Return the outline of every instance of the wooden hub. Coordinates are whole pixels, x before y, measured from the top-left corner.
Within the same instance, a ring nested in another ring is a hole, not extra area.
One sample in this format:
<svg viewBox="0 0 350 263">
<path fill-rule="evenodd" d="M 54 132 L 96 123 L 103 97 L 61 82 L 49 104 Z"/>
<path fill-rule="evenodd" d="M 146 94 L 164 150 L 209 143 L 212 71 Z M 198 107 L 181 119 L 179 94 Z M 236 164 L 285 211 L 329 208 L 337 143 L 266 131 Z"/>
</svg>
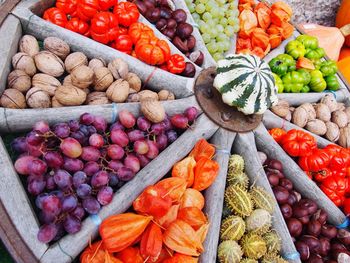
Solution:
<svg viewBox="0 0 350 263">
<path fill-rule="evenodd" d="M 221 127 L 234 132 L 247 132 L 252 130 L 256 128 L 260 123 L 262 121 L 263 115 L 245 115 L 236 108 L 223 103 L 221 94 L 216 90 L 213 86 L 214 79 L 216 75 L 216 71 L 215 67 L 211 67 L 204 70 L 200 73 L 195 82 L 194 88 L 194 92 L 198 103 L 201 108 L 206 115 L 215 123 Z"/>
</svg>

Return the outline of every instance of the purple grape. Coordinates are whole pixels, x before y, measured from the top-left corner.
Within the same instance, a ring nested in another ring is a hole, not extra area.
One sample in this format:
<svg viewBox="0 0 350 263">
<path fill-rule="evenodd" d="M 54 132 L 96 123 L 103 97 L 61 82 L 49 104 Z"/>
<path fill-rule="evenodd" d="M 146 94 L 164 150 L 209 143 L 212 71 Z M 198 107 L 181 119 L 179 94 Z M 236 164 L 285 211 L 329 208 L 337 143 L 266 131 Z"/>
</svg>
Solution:
<svg viewBox="0 0 350 263">
<path fill-rule="evenodd" d="M 168 143 L 168 139 L 166 135 L 165 134 L 161 134 L 157 136 L 156 141 L 157 146 L 160 151 L 164 150 L 167 147 Z"/>
<path fill-rule="evenodd" d="M 39 121 L 34 124 L 33 129 L 34 131 L 38 131 L 43 134 L 44 134 L 49 131 L 50 131 L 50 129 L 49 124 L 45 121 Z"/>
<path fill-rule="evenodd" d="M 48 196 L 49 196 L 48 193 L 43 193 L 41 194 L 40 194 L 36 197 L 35 202 L 35 206 L 36 204 L 37 208 L 42 209 L 42 203 L 44 199 Z"/>
<path fill-rule="evenodd" d="M 117 177 L 116 173 L 110 172 L 109 175 L 109 185 L 115 187 L 113 186 L 117 186 L 119 182 L 118 175 Z"/>
<path fill-rule="evenodd" d="M 47 175 L 46 178 L 46 189 L 49 190 L 54 190 L 56 188 L 56 184 L 54 180 L 54 177 L 51 175 Z"/>
<path fill-rule="evenodd" d="M 63 192 L 59 190 L 55 190 L 51 192 L 50 191 L 49 195 L 53 195 L 59 198 L 61 202 L 63 200 L 64 196 Z"/>
<path fill-rule="evenodd" d="M 40 211 L 39 216 L 39 221 L 44 224 L 49 224 L 55 221 L 56 217 L 56 216 L 52 214 L 45 211 Z"/>
<path fill-rule="evenodd" d="M 146 154 L 148 152 L 149 148 L 149 147 L 146 141 L 144 140 L 137 140 L 134 144 L 134 151 L 139 154 Z"/>
<path fill-rule="evenodd" d="M 80 125 L 80 127 L 79 131 L 81 131 L 84 135 L 88 137 L 90 134 L 89 126 L 85 125 Z"/>
<path fill-rule="evenodd" d="M 29 183 L 27 188 L 28 192 L 34 196 L 36 196 L 43 192 L 44 188 L 45 190 L 46 183 L 44 179 L 42 178 L 38 179 L 34 179 Z"/>
<path fill-rule="evenodd" d="M 36 157 L 40 157 L 43 153 L 45 151 L 44 147 L 45 148 L 42 144 L 36 146 L 32 145 L 31 145 L 27 143 L 27 151 L 29 155 Z"/>
<path fill-rule="evenodd" d="M 108 167 L 116 172 L 116 170 L 117 172 L 119 168 L 123 167 L 123 165 L 121 161 L 116 160 L 112 160 L 108 163 Z"/>
<path fill-rule="evenodd" d="M 97 133 L 97 129 L 93 126 L 89 125 L 88 127 L 87 125 L 88 134 L 89 136 L 93 134 Z"/>
<path fill-rule="evenodd" d="M 59 188 L 63 190 L 71 187 L 72 185 L 72 177 L 67 171 L 62 169 L 59 169 L 55 171 L 54 176 L 54 180 L 56 184 Z"/>
<path fill-rule="evenodd" d="M 76 197 L 73 195 L 67 195 L 69 196 L 65 196 L 62 201 L 62 211 L 65 212 L 70 212 L 74 210 L 77 206 L 78 205 L 78 201 Z"/>
<path fill-rule="evenodd" d="M 98 172 L 92 176 L 91 181 L 91 186 L 95 188 L 100 188 L 98 187 L 106 186 L 108 184 L 109 180 L 109 176 L 107 172 L 105 171 L 100 171 Z"/>
<path fill-rule="evenodd" d="M 28 171 L 30 175 L 39 176 L 41 176 L 45 174 L 47 170 L 47 164 L 43 161 L 39 159 L 35 158 L 37 159 L 34 159 L 28 163 Z"/>
<path fill-rule="evenodd" d="M 80 220 L 82 220 L 85 215 L 85 210 L 81 207 L 83 206 L 78 205 L 71 213 L 72 216 L 74 216 Z"/>
<path fill-rule="evenodd" d="M 118 115 L 119 120 L 123 126 L 130 129 L 131 128 L 136 124 L 136 120 L 133 114 L 127 110 L 123 110 L 119 112 Z"/>
<path fill-rule="evenodd" d="M 84 167 L 83 172 L 85 172 L 87 176 L 91 176 L 93 175 L 100 170 L 100 168 L 97 162 L 90 161 L 86 163 Z"/>
<path fill-rule="evenodd" d="M 62 223 L 55 223 L 56 226 L 58 230 L 56 235 L 54 239 L 51 241 L 57 241 L 63 237 L 66 233 L 66 231 L 65 231 L 63 226 Z"/>
<path fill-rule="evenodd" d="M 37 179 L 41 180 L 44 180 L 44 175 L 38 175 L 40 176 L 36 175 L 29 175 L 27 178 L 27 182 L 28 184 L 34 180 L 39 180 Z"/>
<path fill-rule="evenodd" d="M 125 153 L 123 148 L 120 146 L 116 144 L 111 144 L 113 145 L 109 145 L 107 149 L 107 155 L 113 160 L 118 160 L 122 159 Z"/>
<path fill-rule="evenodd" d="M 11 148 L 16 152 L 20 154 L 23 153 L 27 152 L 27 147 L 26 138 L 24 137 L 18 137 L 13 140 L 11 144 Z"/>
<path fill-rule="evenodd" d="M 69 137 L 70 133 L 70 129 L 67 123 L 59 123 L 55 125 L 53 131 L 55 134 L 57 136 L 62 139 Z"/>
<path fill-rule="evenodd" d="M 140 162 L 138 158 L 133 154 L 129 154 L 124 160 L 124 163 L 125 167 L 129 168 L 135 173 L 137 173 L 140 169 Z"/>
<path fill-rule="evenodd" d="M 86 183 L 87 179 L 87 174 L 82 171 L 76 171 L 78 172 L 74 173 L 73 178 L 73 184 L 76 189 L 79 185 Z"/>
<path fill-rule="evenodd" d="M 90 214 L 97 214 L 99 211 L 101 206 L 100 205 L 98 201 L 94 197 L 90 197 L 86 199 L 85 198 L 82 202 L 82 205 L 85 210 L 86 211 Z"/>
<path fill-rule="evenodd" d="M 70 120 L 68 123 L 69 129 L 70 127 L 71 132 L 75 132 L 79 130 L 80 126 L 79 121 L 75 120 Z"/>
<path fill-rule="evenodd" d="M 81 228 L 81 223 L 79 219 L 71 215 L 67 215 L 67 216 L 63 224 L 64 228 L 69 234 L 73 234 L 79 232 Z"/>
<path fill-rule="evenodd" d="M 176 132 L 173 130 L 171 130 L 166 133 L 168 140 L 169 144 L 173 143 L 178 137 Z"/>
<path fill-rule="evenodd" d="M 37 237 L 40 242 L 44 243 L 48 243 L 52 241 L 54 239 L 58 232 L 56 225 L 52 224 L 47 224 L 49 225 L 44 225 L 40 227 Z"/>
<path fill-rule="evenodd" d="M 159 151 L 157 147 L 157 144 L 154 142 L 150 140 L 147 140 L 147 143 L 149 147 L 149 151 L 147 152 L 146 157 L 150 159 L 153 159 L 157 157 L 159 153 Z"/>
<path fill-rule="evenodd" d="M 39 146 L 44 140 L 44 139 L 39 131 L 30 131 L 26 136 L 26 143 L 31 146 Z"/>
<path fill-rule="evenodd" d="M 190 107 L 186 109 L 184 113 L 188 120 L 189 121 L 191 122 L 195 120 L 198 114 L 198 112 L 197 108 L 193 107 Z"/>
<path fill-rule="evenodd" d="M 48 195 L 42 202 L 42 210 L 46 212 L 56 216 L 60 214 L 62 206 L 61 203 L 60 199 L 57 196 L 53 195 Z"/>
<path fill-rule="evenodd" d="M 113 197 L 113 189 L 111 187 L 107 186 L 106 186 L 102 188 L 98 191 L 97 198 L 98 202 L 102 205 L 106 205 L 110 203 L 112 201 Z"/>
<path fill-rule="evenodd" d="M 64 163 L 63 168 L 69 172 L 75 172 L 80 171 L 84 168 L 84 164 L 80 159 L 76 159 L 67 157 L 64 158 Z"/>
<path fill-rule="evenodd" d="M 80 123 L 86 125 L 91 125 L 94 121 L 95 117 L 91 114 L 89 113 L 85 113 L 81 115 L 80 118 Z"/>
<path fill-rule="evenodd" d="M 187 117 L 183 114 L 174 114 L 176 115 L 172 116 L 170 120 L 172 124 L 175 128 L 182 129 L 182 130 L 187 128 L 188 126 L 188 121 L 189 121 Z"/>
<path fill-rule="evenodd" d="M 97 148 L 101 148 L 104 144 L 104 140 L 102 136 L 99 134 L 96 133 L 92 134 L 89 138 L 89 142 L 90 146 L 96 147 Z"/>
<path fill-rule="evenodd" d="M 165 127 L 164 123 L 155 123 L 157 124 L 153 124 L 151 127 L 151 132 L 156 135 L 159 135 L 163 133 L 165 129 Z"/>
<path fill-rule="evenodd" d="M 140 164 L 142 168 L 146 166 L 150 161 L 145 155 L 137 154 L 136 155 L 140 162 Z"/>
<path fill-rule="evenodd" d="M 138 140 L 144 139 L 145 137 L 145 133 L 143 131 L 139 130 L 132 130 L 131 132 L 130 130 L 127 134 L 130 141 L 130 142 L 134 142 Z"/>
<path fill-rule="evenodd" d="M 125 167 L 121 167 L 117 172 L 118 179 L 122 181 L 129 181 L 134 178 L 135 174 L 130 168 Z"/>
<path fill-rule="evenodd" d="M 95 116 L 95 118 L 92 124 L 96 129 L 99 132 L 105 132 L 107 128 L 107 122 L 104 117 L 99 116 Z"/>
<path fill-rule="evenodd" d="M 169 118 L 167 116 L 162 123 L 164 124 L 164 129 L 165 131 L 169 131 L 169 130 L 173 129 L 173 127 L 171 123 Z"/>
<path fill-rule="evenodd" d="M 85 145 L 88 140 L 85 134 L 81 131 L 75 131 L 77 132 L 72 132 L 71 135 L 71 137 L 77 140 L 80 144 Z"/>
<path fill-rule="evenodd" d="M 115 130 L 125 130 L 125 127 L 119 122 L 121 121 L 117 121 L 111 125 L 110 130 L 110 131 Z"/>
<path fill-rule="evenodd" d="M 76 190 L 77 195 L 81 198 L 84 199 L 90 196 L 90 195 L 92 191 L 92 189 L 90 185 L 86 184 L 81 184 L 81 186 L 80 184 Z"/>
<path fill-rule="evenodd" d="M 44 161 L 47 163 L 48 167 L 53 168 L 59 168 L 64 164 L 64 160 L 62 156 L 59 152 L 51 151 L 47 152 L 46 152 L 43 157 Z"/>
<path fill-rule="evenodd" d="M 126 133 L 122 130 L 112 130 L 110 134 L 111 141 L 115 144 L 117 144 L 122 147 L 126 147 L 128 145 L 129 141 L 129 139 Z"/>
<path fill-rule="evenodd" d="M 85 161 L 98 161 L 101 156 L 100 151 L 95 147 L 89 146 L 87 146 L 82 148 L 82 153 L 80 157 L 82 159 Z"/>
<path fill-rule="evenodd" d="M 142 116 L 137 118 L 137 125 L 139 129 L 143 131 L 147 131 L 149 130 L 151 126 L 151 122 L 147 119 L 144 117 Z"/>
</svg>

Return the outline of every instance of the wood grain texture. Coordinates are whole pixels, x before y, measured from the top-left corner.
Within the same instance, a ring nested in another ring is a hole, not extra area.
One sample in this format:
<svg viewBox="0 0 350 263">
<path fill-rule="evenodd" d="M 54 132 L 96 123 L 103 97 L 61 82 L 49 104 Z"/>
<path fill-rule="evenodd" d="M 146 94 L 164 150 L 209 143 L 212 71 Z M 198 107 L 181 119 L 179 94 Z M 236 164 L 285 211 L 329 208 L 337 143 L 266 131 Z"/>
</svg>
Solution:
<svg viewBox="0 0 350 263">
<path fill-rule="evenodd" d="M 242 156 L 245 161 L 245 171 L 248 176 L 250 180 L 250 185 L 253 185 L 261 187 L 271 194 L 274 197 L 274 195 L 266 175 L 260 161 L 254 141 L 254 134 L 252 132 L 244 134 L 239 134 L 237 135 L 233 145 L 233 152 Z M 273 223 L 273 227 L 279 235 L 281 239 L 281 255 L 284 256 L 295 254 L 297 252 L 282 214 L 277 203 L 276 199 L 274 198 L 275 208 L 274 212 L 272 216 Z M 301 263 L 300 259 L 291 261 L 288 262 L 297 262 Z"/>
<path fill-rule="evenodd" d="M 182 135 L 172 144 L 168 147 L 155 159 L 139 172 L 135 178 L 126 184 L 115 193 L 112 202 L 108 205 L 103 207 L 98 214 L 102 220 L 111 215 L 125 212 L 132 204 L 133 200 L 135 200 L 147 186 L 154 184 L 170 171 L 174 163 L 182 159 L 190 152 L 197 141 L 201 138 L 210 138 L 216 131 L 219 128 L 211 122 L 203 113 L 197 120 L 195 124 Z M 81 231 L 73 235 L 67 235 L 54 245 L 48 249 L 41 259 L 42 263 L 52 263 L 54 258 L 56 263 L 61 263 L 70 262 L 71 258 L 75 258 L 86 246 L 91 238 L 95 238 L 98 232 L 98 228 L 89 217 L 83 222 Z"/>
<path fill-rule="evenodd" d="M 211 187 L 206 190 L 204 195 L 206 201 L 204 211 L 207 216 L 210 223 L 210 227 L 204 243 L 204 250 L 199 259 L 200 263 L 216 262 L 218 243 L 219 245 L 219 239 L 221 223 L 221 217 L 223 208 L 224 196 L 229 158 L 233 142 L 236 136 L 236 134 L 220 128 L 213 137 L 210 142 L 216 146 L 217 150 L 214 160 L 218 162 L 220 166 L 219 174 Z M 224 150 L 221 153 L 220 150 Z"/>
<path fill-rule="evenodd" d="M 298 192 L 302 193 L 304 198 L 308 198 L 316 202 L 320 208 L 324 209 L 328 214 L 328 220 L 331 224 L 336 225 L 342 224 L 346 218 L 342 211 L 337 207 L 334 204 L 320 189 L 316 184 L 316 183 L 309 179 L 294 160 L 286 154 L 284 150 L 275 142 L 269 134 L 264 126 L 261 125 L 254 131 L 256 144 L 258 150 L 266 153 L 269 158 L 276 159 L 280 161 L 284 166 L 283 172 L 286 177 L 293 183 L 295 188 Z"/>
</svg>

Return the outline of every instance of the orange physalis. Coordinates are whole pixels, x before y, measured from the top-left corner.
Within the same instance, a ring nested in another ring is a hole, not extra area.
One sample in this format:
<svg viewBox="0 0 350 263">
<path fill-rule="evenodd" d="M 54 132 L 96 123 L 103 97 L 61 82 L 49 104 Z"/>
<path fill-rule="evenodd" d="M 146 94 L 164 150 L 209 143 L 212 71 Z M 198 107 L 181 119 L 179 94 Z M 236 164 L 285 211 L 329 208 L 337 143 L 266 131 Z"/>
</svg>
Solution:
<svg viewBox="0 0 350 263">
<path fill-rule="evenodd" d="M 175 205 L 174 204 L 164 216 L 160 218 L 156 218 L 157 223 L 159 223 L 163 228 L 167 228 L 170 224 L 176 220 L 178 215 L 178 212 L 180 205 L 178 204 Z"/>
<path fill-rule="evenodd" d="M 102 243 L 102 241 L 99 241 L 89 245 L 80 256 L 80 262 L 83 263 L 124 263 L 106 251 Z"/>
<path fill-rule="evenodd" d="M 190 153 L 189 156 L 193 157 L 196 160 L 194 161 L 198 161 L 200 158 L 205 157 L 209 159 L 210 159 L 214 156 L 215 152 L 215 148 L 214 145 L 210 144 L 204 139 L 200 139 L 196 144 Z"/>
<path fill-rule="evenodd" d="M 177 162 L 173 167 L 172 172 L 172 177 L 179 177 L 185 179 L 187 183 L 187 187 L 191 187 L 194 181 L 194 168 L 196 164 L 196 162 L 194 158 L 190 156 L 187 157 L 181 161 Z"/>
<path fill-rule="evenodd" d="M 185 179 L 180 177 L 171 177 L 162 180 L 155 185 L 156 187 L 160 187 L 166 190 L 167 194 L 172 200 L 173 204 L 175 202 L 179 202 L 186 189 L 187 183 Z"/>
<path fill-rule="evenodd" d="M 240 30 L 246 32 L 248 32 L 252 30 L 256 27 L 258 26 L 258 21 L 253 11 L 245 9 L 245 10 L 242 11 L 239 17 L 240 23 Z"/>
<path fill-rule="evenodd" d="M 237 50 L 241 50 L 248 49 L 250 50 L 252 47 L 251 41 L 248 37 L 247 39 L 242 38 L 238 38 L 237 40 L 236 47 Z"/>
<path fill-rule="evenodd" d="M 282 23 L 285 22 L 289 22 L 291 17 L 282 9 L 276 8 L 272 8 L 271 17 L 271 22 L 277 25 L 278 26 L 282 26 Z"/>
<path fill-rule="evenodd" d="M 185 192 L 181 200 L 180 207 L 180 209 L 186 207 L 196 207 L 201 210 L 203 209 L 205 202 L 204 196 L 197 190 L 196 189 L 188 188 Z"/>
<path fill-rule="evenodd" d="M 274 24 L 271 24 L 269 28 L 268 27 L 267 32 L 270 36 L 271 35 L 275 34 L 280 35 L 282 36 L 283 32 L 283 28 L 278 26 Z"/>
<path fill-rule="evenodd" d="M 196 207 L 187 207 L 180 209 L 178 213 L 178 219 L 182 220 L 190 225 L 194 230 L 198 230 L 199 228 L 207 223 L 207 219 L 203 212 L 199 209 Z"/>
<path fill-rule="evenodd" d="M 293 14 L 293 11 L 291 7 L 286 3 L 282 1 L 278 1 L 274 3 L 273 3 L 271 7 L 271 9 L 278 9 L 283 11 L 291 18 Z"/>
<path fill-rule="evenodd" d="M 216 161 L 203 157 L 197 163 L 195 168 L 193 188 L 199 191 L 205 190 L 207 188 L 213 183 L 217 176 L 219 171 L 219 165 Z"/>
<path fill-rule="evenodd" d="M 282 22 L 282 36 L 285 40 L 286 39 L 292 36 L 292 35 L 294 31 L 294 27 L 288 22 Z"/>
<path fill-rule="evenodd" d="M 144 261 L 140 253 L 140 249 L 137 247 L 129 247 L 117 253 L 117 258 L 121 260 L 124 263 L 143 263 Z"/>
<path fill-rule="evenodd" d="M 269 36 L 269 42 L 271 46 L 272 49 L 273 47 L 273 49 L 277 47 L 281 44 L 282 40 L 282 36 L 278 34 L 273 34 Z"/>
<path fill-rule="evenodd" d="M 280 128 L 274 128 L 270 130 L 269 129 L 269 133 L 277 143 L 280 143 L 285 135 L 286 135 L 286 131 Z"/>
<path fill-rule="evenodd" d="M 161 252 L 162 248 L 162 232 L 159 226 L 156 224 L 152 222 L 148 226 L 142 236 L 140 244 L 140 252 L 142 256 L 145 261 L 143 262 L 155 262 L 158 258 Z"/>
<path fill-rule="evenodd" d="M 255 7 L 254 11 L 257 17 L 258 22 L 259 26 L 263 29 L 267 29 L 270 25 L 271 24 L 271 20 L 270 16 L 271 12 L 270 8 L 264 3 L 260 2 Z"/>
<path fill-rule="evenodd" d="M 205 239 L 209 229 L 209 223 L 207 223 L 203 225 L 196 231 L 196 234 L 199 239 L 201 243 L 203 243 Z"/>
<path fill-rule="evenodd" d="M 104 247 L 108 252 L 112 253 L 121 251 L 129 246 L 143 233 L 147 226 L 153 218 L 152 216 L 145 216 L 139 215 L 132 213 L 125 213 L 123 214 L 115 215 L 109 217 L 103 221 L 99 228 L 99 232 L 103 242 Z"/>
<path fill-rule="evenodd" d="M 262 50 L 266 50 L 269 44 L 269 35 L 261 28 L 256 28 L 252 31 L 251 38 L 253 48 L 258 47 L 262 48 Z"/>
<path fill-rule="evenodd" d="M 155 217 L 161 217 L 165 215 L 168 211 L 172 204 L 172 200 L 167 194 L 167 192 L 165 188 L 154 186 L 148 186 L 143 192 L 133 203 L 133 207 L 136 212 L 143 214 L 151 215 Z"/>
<path fill-rule="evenodd" d="M 167 259 L 162 263 L 196 263 L 198 262 L 198 258 L 194 258 L 190 256 L 185 255 L 177 253 L 175 253 L 173 257 Z"/>
<path fill-rule="evenodd" d="M 169 250 L 171 249 L 164 247 L 166 248 L 162 248 L 161 252 L 156 262 L 154 263 L 164 263 L 165 261 L 166 260 L 171 257 L 173 253 Z"/>
</svg>

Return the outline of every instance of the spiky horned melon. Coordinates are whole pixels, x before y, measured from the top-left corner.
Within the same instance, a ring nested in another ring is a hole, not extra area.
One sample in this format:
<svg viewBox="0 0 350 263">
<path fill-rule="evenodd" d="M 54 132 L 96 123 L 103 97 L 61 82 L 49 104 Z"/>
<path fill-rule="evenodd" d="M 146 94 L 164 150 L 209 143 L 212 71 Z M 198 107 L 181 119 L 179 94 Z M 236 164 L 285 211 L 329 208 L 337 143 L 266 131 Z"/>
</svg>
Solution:
<svg viewBox="0 0 350 263">
<path fill-rule="evenodd" d="M 245 190 L 240 187 L 232 185 L 228 186 L 225 192 L 225 199 L 226 205 L 230 208 L 232 212 L 240 216 L 244 217 L 248 216 L 252 213 L 253 207 L 253 203 L 251 199 L 250 194 Z"/>
<path fill-rule="evenodd" d="M 244 171 L 245 163 L 243 157 L 237 154 L 234 154 L 230 156 L 228 166 L 228 172 L 234 174 L 238 174 L 236 173 L 242 172 Z"/>
<path fill-rule="evenodd" d="M 275 230 L 273 230 L 263 235 L 263 239 L 265 240 L 267 247 L 268 254 L 269 253 L 279 253 L 281 249 L 281 240 L 279 236 Z"/>
<path fill-rule="evenodd" d="M 252 187 L 249 192 L 252 199 L 256 208 L 260 208 L 266 210 L 271 214 L 272 214 L 275 208 L 275 203 L 274 199 L 271 194 L 261 187 L 257 186 L 259 187 Z"/>
<path fill-rule="evenodd" d="M 244 255 L 249 258 L 256 259 L 258 259 L 262 257 L 266 254 L 267 250 L 266 244 L 262 237 L 258 235 L 253 233 L 249 233 L 243 237 L 240 243 L 243 250 Z"/>
<path fill-rule="evenodd" d="M 227 179 L 228 185 L 233 185 L 238 186 L 246 190 L 248 189 L 249 183 L 249 178 L 245 172 L 239 172 L 235 174 L 228 174 Z"/>
<path fill-rule="evenodd" d="M 269 253 L 267 254 L 262 258 L 261 262 L 264 263 L 287 263 L 289 262 L 285 260 L 278 255 L 273 253 Z"/>
<path fill-rule="evenodd" d="M 253 259 L 247 258 L 245 258 L 241 260 L 240 263 L 258 263 L 258 261 Z"/>
<path fill-rule="evenodd" d="M 246 228 L 244 220 L 241 217 L 237 216 L 230 216 L 228 217 L 222 221 L 220 232 L 220 238 L 223 240 L 233 240 L 237 241 L 241 239 L 244 233 Z"/>
<path fill-rule="evenodd" d="M 229 240 L 221 242 L 218 248 L 218 258 L 220 263 L 239 263 L 242 257 L 243 253 L 239 244 L 235 241 L 231 240 Z"/>
<path fill-rule="evenodd" d="M 260 235 L 267 233 L 271 226 L 272 220 L 272 218 L 269 212 L 263 209 L 257 209 L 252 212 L 250 216 L 246 218 L 246 227 L 248 232 L 251 232 Z"/>
</svg>

